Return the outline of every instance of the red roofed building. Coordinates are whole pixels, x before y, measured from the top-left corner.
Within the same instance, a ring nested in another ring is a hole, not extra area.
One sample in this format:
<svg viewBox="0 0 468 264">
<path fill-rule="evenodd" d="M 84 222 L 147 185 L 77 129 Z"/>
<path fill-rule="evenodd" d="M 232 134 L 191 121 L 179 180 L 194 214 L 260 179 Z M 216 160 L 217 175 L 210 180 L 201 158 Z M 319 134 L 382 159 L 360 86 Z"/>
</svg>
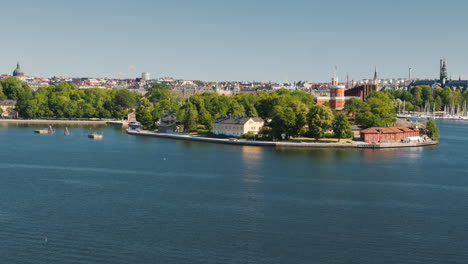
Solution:
<svg viewBox="0 0 468 264">
<path fill-rule="evenodd" d="M 419 129 L 405 126 L 399 126 L 397 127 L 373 127 L 365 129 L 360 131 L 360 136 L 363 141 L 368 142 L 373 142 L 394 141 L 400 141 L 405 138 L 412 137 L 419 137 Z"/>
</svg>

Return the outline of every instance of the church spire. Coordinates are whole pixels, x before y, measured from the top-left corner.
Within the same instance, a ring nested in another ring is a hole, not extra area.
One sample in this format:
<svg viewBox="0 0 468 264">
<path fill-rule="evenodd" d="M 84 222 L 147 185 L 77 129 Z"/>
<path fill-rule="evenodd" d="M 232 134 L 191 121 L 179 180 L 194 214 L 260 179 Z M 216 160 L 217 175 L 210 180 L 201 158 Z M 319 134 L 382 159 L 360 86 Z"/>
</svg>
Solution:
<svg viewBox="0 0 468 264">
<path fill-rule="evenodd" d="M 448 78 L 448 76 L 446 64 L 445 59 L 441 59 L 440 62 L 440 80 L 439 80 L 442 87 L 445 87 L 446 82 Z"/>
<path fill-rule="evenodd" d="M 373 84 L 376 85 L 378 84 L 378 79 L 377 81 L 378 78 L 377 69 L 376 65 L 375 68 L 373 80 Z"/>
</svg>

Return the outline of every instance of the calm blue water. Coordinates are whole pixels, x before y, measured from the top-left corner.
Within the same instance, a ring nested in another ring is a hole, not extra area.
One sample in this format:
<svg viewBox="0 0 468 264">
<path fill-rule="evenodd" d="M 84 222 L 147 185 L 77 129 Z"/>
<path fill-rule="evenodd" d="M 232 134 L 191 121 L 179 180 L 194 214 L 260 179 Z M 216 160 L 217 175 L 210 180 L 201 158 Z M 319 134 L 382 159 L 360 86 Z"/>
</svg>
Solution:
<svg viewBox="0 0 468 264">
<path fill-rule="evenodd" d="M 60 131 L 53 135 L 32 134 L 37 127 L 0 125 L 0 263 L 100 263 L 305 263 L 468 263 L 468 139 L 468 123 L 439 122 L 443 141 L 436 147 L 384 150 L 295 150 L 210 144 L 131 136 L 111 127 L 71 127 L 72 136 L 67 137 Z M 89 130 L 104 132 L 104 140 L 90 140 L 86 136 Z"/>
</svg>

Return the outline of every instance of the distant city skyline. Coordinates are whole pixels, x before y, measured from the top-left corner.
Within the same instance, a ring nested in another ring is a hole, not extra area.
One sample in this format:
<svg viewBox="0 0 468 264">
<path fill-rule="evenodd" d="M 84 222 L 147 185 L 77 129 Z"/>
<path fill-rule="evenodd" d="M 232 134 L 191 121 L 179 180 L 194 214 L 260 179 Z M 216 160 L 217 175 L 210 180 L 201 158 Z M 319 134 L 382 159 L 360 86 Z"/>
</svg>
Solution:
<svg viewBox="0 0 468 264">
<path fill-rule="evenodd" d="M 280 82 L 306 80 L 313 82 L 328 82 L 333 73 L 334 65 L 338 66 L 338 77 L 343 81 L 348 72 L 352 80 L 371 79 L 377 65 L 380 78 L 406 78 L 410 67 L 414 78 L 436 79 L 439 74 L 439 59 L 446 58 L 449 77 L 468 79 L 468 55 L 465 47 L 468 37 L 464 32 L 468 26 L 464 10 L 468 7 L 468 2 L 453 0 L 445 1 L 443 5 L 451 8 L 449 14 L 441 13 L 441 2 L 431 1 L 371 1 L 367 0 L 347 1 L 290 1 L 286 2 L 241 0 L 235 1 L 203 0 L 155 1 L 143 0 L 118 2 L 101 0 L 65 1 L 51 0 L 39 1 L 25 0 L 4 5 L 0 22 L 4 25 L 0 74 L 12 74 L 18 61 L 26 75 L 49 77 L 56 76 L 77 77 L 138 78 L 144 72 L 149 72 L 152 78 L 169 76 L 179 79 L 196 79 L 212 81 L 267 81 Z"/>
</svg>

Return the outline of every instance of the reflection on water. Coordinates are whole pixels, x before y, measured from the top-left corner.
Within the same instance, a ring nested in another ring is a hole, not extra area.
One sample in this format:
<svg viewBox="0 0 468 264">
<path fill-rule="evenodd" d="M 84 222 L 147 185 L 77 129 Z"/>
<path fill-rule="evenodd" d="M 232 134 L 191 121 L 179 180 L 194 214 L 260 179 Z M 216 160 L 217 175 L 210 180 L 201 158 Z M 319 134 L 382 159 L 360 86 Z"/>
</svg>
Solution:
<svg viewBox="0 0 468 264">
<path fill-rule="evenodd" d="M 352 156 L 356 154 L 356 149 L 332 149 L 322 148 L 318 149 L 296 148 L 276 148 L 275 151 L 276 153 L 290 157 L 305 157 L 320 160 L 329 160 L 337 158 L 344 158 Z"/>
<path fill-rule="evenodd" d="M 240 151 L 240 156 L 241 176 L 241 186 L 240 188 L 242 215 L 240 219 L 243 231 L 241 235 L 242 245 L 240 245 L 241 255 L 246 256 L 251 255 L 251 252 L 262 252 L 263 242 L 260 235 L 265 231 L 262 228 L 262 220 L 264 216 L 262 213 L 261 197 L 259 197 L 259 189 L 262 183 L 263 177 L 267 176 L 263 170 L 264 152 L 266 150 L 262 147 L 250 146 L 240 146 L 238 150 Z"/>
<path fill-rule="evenodd" d="M 421 159 L 424 149 L 422 148 L 388 148 L 386 149 L 362 149 L 361 151 L 362 155 L 367 162 L 382 161 L 382 160 L 397 159 L 406 158 L 414 160 Z"/>
<path fill-rule="evenodd" d="M 415 159 L 421 159 L 424 151 L 424 148 L 398 148 L 376 149 L 306 149 L 284 148 L 279 148 L 275 151 L 281 155 L 285 155 L 289 157 L 306 157 L 314 160 L 329 161 L 345 161 L 349 159 L 355 159 L 357 155 L 364 157 L 366 161 L 372 162 L 373 161 L 379 161 L 383 160 L 404 158 Z M 432 149 L 436 147 L 427 147 L 428 149 Z"/>
<path fill-rule="evenodd" d="M 240 148 L 241 162 L 244 172 L 242 176 L 245 181 L 256 182 L 260 180 L 263 175 L 262 170 L 261 172 L 264 149 L 263 147 L 251 146 L 241 146 Z"/>
</svg>

